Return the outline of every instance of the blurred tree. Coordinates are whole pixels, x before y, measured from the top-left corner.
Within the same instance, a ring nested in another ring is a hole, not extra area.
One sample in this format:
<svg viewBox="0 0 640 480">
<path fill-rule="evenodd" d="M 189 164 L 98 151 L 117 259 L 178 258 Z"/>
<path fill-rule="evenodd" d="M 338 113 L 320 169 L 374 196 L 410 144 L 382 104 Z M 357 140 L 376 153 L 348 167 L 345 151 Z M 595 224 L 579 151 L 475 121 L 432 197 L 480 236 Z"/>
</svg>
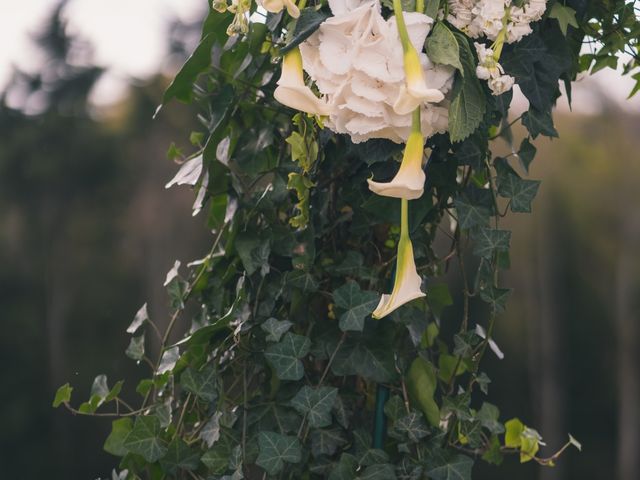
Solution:
<svg viewBox="0 0 640 480">
<path fill-rule="evenodd" d="M 160 279 L 169 268 L 169 262 L 187 251 L 200 251 L 196 238 L 202 222 L 171 213 L 186 210 L 192 201 L 188 191 L 164 191 L 163 186 L 175 167 L 163 160 L 168 143 L 178 123 L 182 129 L 192 120 L 179 109 L 152 124 L 151 117 L 166 81 L 158 78 L 145 87 L 138 87 L 99 122 L 92 116 L 88 96 L 103 71 L 91 64 L 91 47 L 81 40 L 67 36 L 61 2 L 34 41 L 45 57 L 38 73 L 16 71 L 6 92 L 0 97 L 0 287 L 0 300 L 3 333 L 0 337 L 0 373 L 6 382 L 0 392 L 0 418 L 4 428 L 0 433 L 0 460 L 3 466 L 2 478 L 51 479 L 91 478 L 107 474 L 114 461 L 105 453 L 100 453 L 108 420 L 86 423 L 51 410 L 51 396 L 57 385 L 73 378 L 88 391 L 95 370 L 133 376 L 134 365 L 114 354 L 127 348 L 122 333 L 143 300 L 149 299 L 149 310 L 163 322 L 166 301 Z M 176 216 L 176 221 L 160 221 L 166 216 Z"/>
</svg>

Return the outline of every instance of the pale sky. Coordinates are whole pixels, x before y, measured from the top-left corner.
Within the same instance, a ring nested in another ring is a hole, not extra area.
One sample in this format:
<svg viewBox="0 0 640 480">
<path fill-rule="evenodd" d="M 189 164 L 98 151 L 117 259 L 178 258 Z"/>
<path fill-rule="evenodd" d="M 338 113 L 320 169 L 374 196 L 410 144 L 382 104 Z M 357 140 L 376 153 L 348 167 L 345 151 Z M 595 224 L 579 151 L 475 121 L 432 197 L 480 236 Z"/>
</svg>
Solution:
<svg viewBox="0 0 640 480">
<path fill-rule="evenodd" d="M 144 79 L 161 69 L 167 69 L 167 41 L 169 19 L 177 17 L 185 21 L 193 21 L 203 17 L 207 0 L 69 0 L 65 12 L 70 33 L 76 33 L 93 43 L 96 64 L 109 68 L 109 73 L 100 81 L 92 95 L 93 103 L 104 104 L 117 100 L 125 91 L 130 77 Z M 37 69 L 39 62 L 38 55 L 30 41 L 30 34 L 35 33 L 56 4 L 57 0 L 0 0 L 0 18 L 4 21 L 0 33 L 0 91 L 4 88 L 10 76 L 12 63 L 28 70 Z M 573 110 L 582 113 L 595 113 L 601 109 L 599 104 L 601 96 L 609 98 L 625 109 L 640 112 L 640 93 L 628 102 L 626 98 L 634 83 L 631 79 L 622 77 L 614 71 L 600 71 L 594 77 L 582 79 L 574 84 L 573 93 L 574 97 Z M 566 99 L 560 99 L 559 108 L 566 109 Z"/>
<path fill-rule="evenodd" d="M 70 0 L 64 10 L 70 33 L 77 34 L 90 41 L 94 48 L 94 63 L 109 68 L 109 72 L 97 87 L 93 98 L 99 103 L 115 99 L 126 85 L 127 78 L 131 76 L 141 79 L 151 76 L 165 65 L 169 21 L 176 17 L 186 21 L 198 20 L 206 9 L 206 0 Z M 37 68 L 39 63 L 38 53 L 30 41 L 30 36 L 37 31 L 58 2 L 54 0 L 0 0 L 0 18 L 4 21 L 0 33 L 0 89 L 4 88 L 11 75 L 12 63 L 31 71 Z"/>
</svg>

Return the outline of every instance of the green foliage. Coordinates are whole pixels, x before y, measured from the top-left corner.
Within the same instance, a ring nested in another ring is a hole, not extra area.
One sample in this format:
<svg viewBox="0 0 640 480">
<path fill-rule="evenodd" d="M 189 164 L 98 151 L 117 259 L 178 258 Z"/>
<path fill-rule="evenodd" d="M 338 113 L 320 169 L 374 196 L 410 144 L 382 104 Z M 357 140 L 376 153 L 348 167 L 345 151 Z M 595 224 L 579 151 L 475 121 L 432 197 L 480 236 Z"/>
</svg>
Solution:
<svg viewBox="0 0 640 480">
<path fill-rule="evenodd" d="M 541 436 L 515 419 L 503 424 L 498 407 L 486 402 L 490 378 L 480 368 L 487 347 L 501 354 L 491 336 L 511 291 L 500 283 L 501 272 L 509 267 L 511 232 L 499 226 L 506 211 L 528 213 L 541 182 L 524 178 L 518 171 L 528 171 L 537 150 L 531 141 L 540 135 L 557 136 L 552 117 L 560 80 L 570 82 L 581 68 L 579 34 L 595 36 L 602 28 L 584 27 L 585 12 L 571 2 L 553 9 L 521 42 L 505 46 L 500 61 L 508 74 L 513 75 L 531 105 L 520 119 L 529 132 L 516 151 L 521 164 L 517 171 L 511 156 L 491 160 L 490 140 L 502 137 L 515 145 L 507 114 L 512 95 L 492 96 L 475 74 L 477 61 L 468 38 L 443 21 L 437 22 L 425 45 L 433 61 L 457 69 L 449 106 L 449 132 L 428 138 L 430 155 L 424 196 L 410 205 L 410 230 L 418 272 L 426 284 L 427 296 L 376 322 L 369 316 L 393 280 L 399 218 L 396 200 L 371 196 L 365 181 L 372 173 L 391 176 L 402 147 L 383 139 L 356 144 L 323 128 L 323 119 L 300 113 L 293 115 L 272 99 L 278 73 L 273 60 L 309 37 L 327 17 L 327 8 L 305 8 L 295 24 L 286 22 L 284 14 L 268 15 L 265 24 L 251 23 L 247 36 L 228 39 L 224 33 L 233 15 L 211 11 L 204 24 L 200 44 L 164 94 L 163 103 L 173 99 L 192 102 L 199 110 L 200 129 L 189 137 L 194 150 L 187 158 L 202 158 L 203 173 L 196 182 L 205 224 L 213 234 L 208 254 L 179 273 L 177 262 L 165 284 L 172 314 L 163 333 L 142 306 L 126 332 L 132 335 L 126 355 L 152 369 L 136 386 L 142 402 L 135 409 L 120 397 L 121 381 L 109 390 L 105 376 L 96 377 L 89 400 L 76 409 L 69 404 L 72 390 L 68 384 L 59 389 L 53 402 L 85 415 L 101 410 L 118 417 L 103 448 L 119 458 L 130 478 L 284 478 L 469 480 L 476 460 L 499 465 L 505 454 L 517 452 L 521 459 L 551 466 L 559 454 L 538 458 Z M 385 414 L 389 433 L 383 443 L 375 446 L 370 432 Z M 443 276 L 453 261 L 461 268 L 461 286 L 455 288 Z M 451 249 L 443 254 L 432 246 L 444 231 Z M 440 325 L 454 300 L 462 303 L 441 330 Z M 147 351 L 154 343 L 145 337 L 151 331 L 162 341 L 158 352 Z M 484 302 L 484 313 L 469 314 L 471 300 Z M 610 57 L 621 50 L 610 45 L 601 54 Z M 439 2 L 427 2 L 427 11 L 435 13 Z M 380 395 L 381 385 L 392 391 L 389 399 Z M 172 147 L 171 156 L 184 157 Z"/>
<path fill-rule="evenodd" d="M 461 75 L 464 76 L 465 72 L 460 60 L 460 48 L 457 39 L 450 29 L 443 22 L 437 22 L 432 31 L 425 44 L 427 55 L 432 61 L 439 64 L 452 66 L 459 70 Z"/>
<path fill-rule="evenodd" d="M 457 75 L 453 89 L 452 99 L 449 109 L 449 135 L 452 142 L 458 142 L 466 139 L 478 128 L 483 119 L 486 109 L 486 98 L 479 81 L 475 74 L 475 63 L 469 42 L 465 36 L 458 33 L 454 33 L 459 49 L 459 62 L 463 67 Z"/>
</svg>

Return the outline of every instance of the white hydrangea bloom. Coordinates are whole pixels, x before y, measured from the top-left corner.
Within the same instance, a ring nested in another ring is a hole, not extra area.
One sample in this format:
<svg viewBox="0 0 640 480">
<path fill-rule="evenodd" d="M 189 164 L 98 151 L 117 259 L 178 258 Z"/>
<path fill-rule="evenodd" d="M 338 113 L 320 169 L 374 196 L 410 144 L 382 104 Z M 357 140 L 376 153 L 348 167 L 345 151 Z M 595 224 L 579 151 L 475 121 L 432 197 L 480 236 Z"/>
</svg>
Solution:
<svg viewBox="0 0 640 480">
<path fill-rule="evenodd" d="M 386 21 L 382 16 L 379 0 L 330 0 L 329 4 L 334 16 L 326 20 L 311 37 L 300 45 L 304 68 L 326 99 L 331 111 L 325 125 L 336 132 L 350 135 L 353 142 L 358 143 L 373 138 L 386 138 L 398 143 L 406 142 L 411 130 L 411 113 L 397 107 L 406 97 L 405 75 L 402 46 L 397 30 L 395 16 Z M 430 103 L 425 101 L 420 104 L 422 133 L 426 137 L 446 130 L 448 123 L 448 102 L 442 98 L 452 87 L 454 71 L 451 67 L 434 65 L 423 52 L 419 53 L 420 61 L 423 70 L 427 89 L 434 91 Z M 421 52 L 426 37 L 433 23 L 431 18 L 420 13 L 406 12 L 404 16 L 411 42 L 417 51 Z"/>
<path fill-rule="evenodd" d="M 546 9 L 547 0 L 530 0 L 521 7 L 513 6 L 511 0 L 449 0 L 449 14 L 447 18 L 449 22 L 472 38 L 484 37 L 495 41 L 503 27 L 503 21 L 506 12 L 507 25 L 505 42 L 510 43 L 516 42 L 532 32 L 530 24 L 541 19 Z"/>
</svg>

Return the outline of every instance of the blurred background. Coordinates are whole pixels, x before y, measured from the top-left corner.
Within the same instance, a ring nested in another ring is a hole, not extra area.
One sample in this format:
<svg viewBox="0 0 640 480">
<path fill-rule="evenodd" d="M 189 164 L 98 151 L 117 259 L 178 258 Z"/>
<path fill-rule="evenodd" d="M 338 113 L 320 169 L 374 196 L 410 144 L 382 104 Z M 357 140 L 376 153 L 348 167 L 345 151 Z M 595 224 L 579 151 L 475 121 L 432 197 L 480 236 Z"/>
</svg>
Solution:
<svg viewBox="0 0 640 480">
<path fill-rule="evenodd" d="M 195 45 L 206 4 L 205 0 L 112 0 L 106 3 L 87 0 L 25 0 L 0 4 L 0 42 L 0 186 L 0 456 L 1 478 L 66 480 L 106 478 L 118 461 L 101 450 L 110 425 L 109 419 L 75 417 L 50 405 L 56 388 L 69 381 L 76 387 L 76 398 L 87 398 L 94 375 L 105 372 L 112 382 L 123 377 L 132 385 L 142 369 L 124 356 L 129 338 L 124 332 L 138 308 L 147 301 L 151 317 L 162 326 L 167 320 L 167 302 L 161 282 L 176 258 L 185 263 L 201 256 L 210 240 L 202 219 L 189 214 L 193 197 L 189 189 L 164 190 L 176 167 L 165 155 L 172 140 L 189 152 L 188 135 L 194 122 L 193 110 L 172 103 L 156 120 L 150 119 L 169 80 Z M 549 455 L 565 442 L 568 431 L 583 443 L 583 454 L 570 450 L 553 470 L 508 458 L 503 467 L 477 466 L 474 480 L 640 479 L 640 216 L 640 97 L 624 101 L 632 86 L 614 72 L 600 72 L 575 84 L 572 113 L 562 99 L 555 118 L 560 139 L 536 141 L 539 153 L 532 165 L 531 178 L 543 180 L 532 215 L 508 215 L 508 227 L 513 229 L 512 265 L 504 282 L 515 290 L 497 326 L 496 339 L 507 357 L 502 361 L 490 357 L 485 367 L 493 380 L 489 394 L 506 418 L 517 416 L 543 434 Z M 514 114 L 526 107 L 517 99 Z M 525 133 L 515 130 L 517 143 Z"/>
</svg>

